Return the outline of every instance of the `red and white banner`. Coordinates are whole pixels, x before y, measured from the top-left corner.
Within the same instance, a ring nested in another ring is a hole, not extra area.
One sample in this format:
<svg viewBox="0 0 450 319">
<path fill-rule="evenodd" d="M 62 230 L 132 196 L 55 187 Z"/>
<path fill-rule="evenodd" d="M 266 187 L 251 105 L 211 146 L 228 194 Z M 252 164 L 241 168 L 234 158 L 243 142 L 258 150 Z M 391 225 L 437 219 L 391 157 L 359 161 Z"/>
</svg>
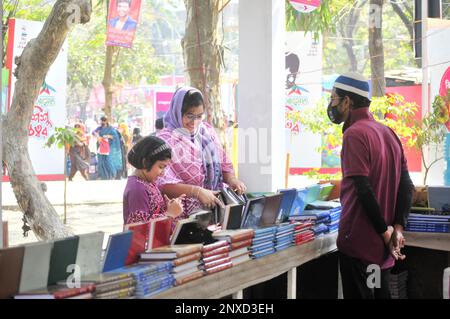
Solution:
<svg viewBox="0 0 450 319">
<path fill-rule="evenodd" d="M 33 114 L 28 128 L 29 134 L 28 149 L 34 170 L 40 180 L 62 180 L 64 177 L 64 150 L 56 147 L 48 148 L 44 147 L 48 137 L 53 134 L 55 127 L 63 127 L 66 123 L 66 93 L 67 71 L 67 61 L 68 47 L 66 41 L 62 47 L 60 52 L 56 59 L 51 66 L 40 89 L 39 94 L 35 102 Z M 40 32 L 44 24 L 43 22 L 31 21 L 16 19 L 10 19 L 8 27 L 8 38 L 6 67 L 10 70 L 9 77 L 9 88 L 7 110 L 10 107 L 14 93 L 16 79 L 12 74 L 15 69 L 14 59 L 22 54 L 25 47 L 30 40 L 36 38 Z"/>
<path fill-rule="evenodd" d="M 140 17 L 141 0 L 110 0 L 109 8 L 106 45 L 111 46 L 118 46 L 127 48 L 131 48 L 134 40 L 138 22 Z"/>
<path fill-rule="evenodd" d="M 319 7 L 321 3 L 321 1 L 319 0 L 290 0 L 290 4 L 298 11 L 304 13 L 308 13 L 313 11 Z"/>
</svg>

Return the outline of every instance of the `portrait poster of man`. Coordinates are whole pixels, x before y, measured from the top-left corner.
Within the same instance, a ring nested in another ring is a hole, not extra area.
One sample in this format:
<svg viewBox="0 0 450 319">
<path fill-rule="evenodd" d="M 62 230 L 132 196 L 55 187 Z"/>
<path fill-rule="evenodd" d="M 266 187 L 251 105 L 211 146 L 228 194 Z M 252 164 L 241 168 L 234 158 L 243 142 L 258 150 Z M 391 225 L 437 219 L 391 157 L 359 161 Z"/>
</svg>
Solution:
<svg viewBox="0 0 450 319">
<path fill-rule="evenodd" d="M 131 48 L 135 35 L 140 15 L 141 4 L 141 0 L 110 0 L 109 8 L 106 45 L 113 46 L 119 46 L 127 48 Z"/>
</svg>

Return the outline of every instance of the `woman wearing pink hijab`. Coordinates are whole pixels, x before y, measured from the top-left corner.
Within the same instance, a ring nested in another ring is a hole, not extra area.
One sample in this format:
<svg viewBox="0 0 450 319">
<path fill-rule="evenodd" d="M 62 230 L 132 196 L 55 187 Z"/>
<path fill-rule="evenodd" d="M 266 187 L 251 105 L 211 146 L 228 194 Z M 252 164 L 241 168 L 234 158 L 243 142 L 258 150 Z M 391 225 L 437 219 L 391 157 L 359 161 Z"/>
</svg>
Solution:
<svg viewBox="0 0 450 319">
<path fill-rule="evenodd" d="M 183 194 L 187 195 L 184 209 L 188 214 L 196 208 L 203 206 L 210 209 L 220 202 L 215 195 L 226 184 L 240 194 L 246 192 L 246 185 L 236 178 L 232 164 L 219 142 L 218 138 L 213 127 L 203 120 L 204 116 L 204 109 L 203 96 L 199 90 L 191 87 L 182 87 L 177 90 L 172 99 L 170 107 L 164 118 L 164 129 L 156 134 L 172 147 L 172 162 L 166 171 L 165 175 L 158 180 L 160 190 L 171 198 L 176 198 Z"/>
</svg>

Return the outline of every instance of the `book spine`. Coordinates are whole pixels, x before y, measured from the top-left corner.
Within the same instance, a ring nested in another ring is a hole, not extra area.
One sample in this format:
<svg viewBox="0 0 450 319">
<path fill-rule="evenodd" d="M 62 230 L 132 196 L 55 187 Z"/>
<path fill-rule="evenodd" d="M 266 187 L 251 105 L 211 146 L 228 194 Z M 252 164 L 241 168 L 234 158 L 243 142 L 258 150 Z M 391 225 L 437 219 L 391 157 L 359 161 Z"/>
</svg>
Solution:
<svg viewBox="0 0 450 319">
<path fill-rule="evenodd" d="M 54 291 L 53 295 L 55 299 L 62 299 L 75 296 L 78 295 L 95 291 L 95 285 L 88 285 L 88 286 L 77 288 L 64 289 L 60 291 Z"/>
<path fill-rule="evenodd" d="M 202 250 L 202 254 L 203 253 L 210 251 L 226 246 L 228 246 L 228 242 L 225 240 L 222 240 L 218 241 L 208 245 L 204 245 Z"/>
<path fill-rule="evenodd" d="M 185 256 L 200 252 L 201 252 L 202 248 L 198 248 L 194 247 L 193 248 L 189 248 L 181 251 L 178 251 L 176 254 L 177 258 L 185 257 Z"/>
<path fill-rule="evenodd" d="M 244 233 L 230 236 L 231 242 L 232 243 L 246 240 L 251 239 L 254 237 L 254 232 L 250 232 L 248 233 Z"/>
<path fill-rule="evenodd" d="M 229 257 L 225 257 L 227 258 L 220 259 L 207 263 L 206 263 L 203 265 L 204 269 L 209 269 L 219 265 L 231 262 L 231 258 Z"/>
<path fill-rule="evenodd" d="M 97 293 L 105 293 L 110 291 L 123 289 L 135 285 L 135 281 L 134 280 L 130 280 L 132 281 L 123 282 L 103 287 L 97 287 L 95 291 Z"/>
<path fill-rule="evenodd" d="M 117 290 L 119 291 L 114 291 L 102 294 L 97 294 L 96 293 L 95 298 L 100 299 L 114 299 L 123 298 L 127 297 L 132 296 L 135 290 L 135 287 L 131 287 L 127 289 Z"/>
<path fill-rule="evenodd" d="M 186 283 L 192 281 L 201 277 L 203 277 L 204 273 L 201 271 L 194 273 L 183 278 L 177 279 L 175 285 L 178 286 Z"/>
<path fill-rule="evenodd" d="M 228 253 L 229 249 L 229 246 L 225 246 L 208 252 L 203 253 L 203 258 L 209 257 L 217 254 Z"/>
<path fill-rule="evenodd" d="M 245 240 L 232 243 L 231 246 L 231 250 L 236 250 L 241 248 L 250 246 L 252 242 L 252 239 L 249 239 Z"/>
<path fill-rule="evenodd" d="M 211 274 L 222 271 L 226 269 L 231 268 L 233 266 L 232 262 L 228 262 L 230 263 L 222 264 L 213 268 L 211 268 L 206 270 L 206 274 Z"/>
<path fill-rule="evenodd" d="M 182 265 L 195 260 L 199 260 L 201 258 L 202 254 L 199 252 L 194 254 L 179 258 L 173 260 L 173 266 L 177 266 Z"/>
<path fill-rule="evenodd" d="M 208 257 L 202 259 L 203 264 L 204 263 L 208 263 L 219 259 L 225 258 L 229 256 L 229 255 L 228 251 L 227 253 L 224 253 Z"/>
</svg>

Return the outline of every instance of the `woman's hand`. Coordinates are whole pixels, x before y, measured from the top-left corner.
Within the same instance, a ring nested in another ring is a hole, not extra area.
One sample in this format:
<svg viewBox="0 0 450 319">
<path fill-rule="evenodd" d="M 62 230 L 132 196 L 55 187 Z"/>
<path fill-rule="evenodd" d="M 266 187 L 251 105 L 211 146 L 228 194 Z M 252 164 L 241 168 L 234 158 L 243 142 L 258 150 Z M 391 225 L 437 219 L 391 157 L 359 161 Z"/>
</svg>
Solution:
<svg viewBox="0 0 450 319">
<path fill-rule="evenodd" d="M 394 229 L 392 226 L 388 226 L 387 229 L 382 235 L 383 240 L 386 247 L 390 247 L 389 246 L 391 242 L 391 239 Z"/>
<path fill-rule="evenodd" d="M 231 189 L 238 193 L 236 194 L 242 195 L 247 189 L 246 185 L 235 177 L 234 177 L 227 181 L 227 183 Z"/>
<path fill-rule="evenodd" d="M 183 213 L 183 207 L 182 200 L 185 196 L 184 194 L 179 197 L 174 199 L 169 199 L 165 194 L 164 196 L 166 201 L 167 207 L 167 211 L 166 215 L 171 218 L 175 218 L 179 216 Z"/>
<path fill-rule="evenodd" d="M 215 196 L 220 192 L 216 191 L 216 192 L 199 187 L 197 191 L 195 192 L 199 194 L 195 196 L 205 207 L 209 209 L 215 207 L 216 205 L 223 206 L 222 202 Z"/>
<path fill-rule="evenodd" d="M 401 253 L 401 249 L 404 247 L 405 243 L 405 239 L 404 237 L 401 229 L 395 228 L 392 234 L 391 239 L 389 246 L 389 249 L 392 256 L 397 260 L 403 260 L 407 257 L 405 255 Z"/>
</svg>

